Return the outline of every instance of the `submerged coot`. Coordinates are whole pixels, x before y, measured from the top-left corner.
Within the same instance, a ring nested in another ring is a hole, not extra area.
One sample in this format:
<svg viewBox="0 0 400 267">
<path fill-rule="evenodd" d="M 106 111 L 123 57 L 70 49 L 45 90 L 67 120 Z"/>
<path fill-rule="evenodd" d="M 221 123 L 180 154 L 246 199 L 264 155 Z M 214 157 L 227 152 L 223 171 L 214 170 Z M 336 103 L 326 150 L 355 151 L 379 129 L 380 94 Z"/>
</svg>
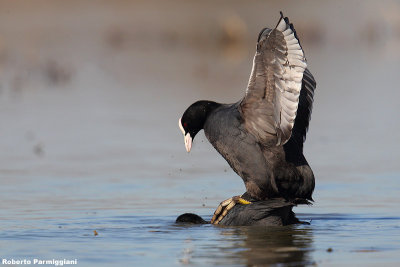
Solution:
<svg viewBox="0 0 400 267">
<path fill-rule="evenodd" d="M 219 221 L 218 225 L 231 226 L 282 226 L 301 223 L 303 224 L 307 224 L 307 222 L 302 222 L 297 219 L 292 209 L 297 204 L 286 200 L 282 198 L 277 198 L 260 201 L 252 201 L 252 205 L 236 205 Z M 176 223 L 183 224 L 204 224 L 208 223 L 204 219 L 197 215 L 192 213 L 186 213 L 181 215 L 176 219 Z"/>
<path fill-rule="evenodd" d="M 193 139 L 202 128 L 207 138 L 219 153 L 224 157 L 235 172 L 243 179 L 246 189 L 246 193 L 253 201 L 267 201 L 274 198 L 282 198 L 292 205 L 312 200 L 312 195 L 315 183 L 313 173 L 303 154 L 303 146 L 308 128 L 311 115 L 314 91 L 316 86 L 313 76 L 307 68 L 306 60 L 293 26 L 282 14 L 277 26 L 273 30 L 266 28 L 261 31 L 259 35 L 251 74 L 245 95 L 241 100 L 233 104 L 222 104 L 211 101 L 198 101 L 191 105 L 184 113 L 179 122 L 179 126 L 184 136 L 186 151 L 190 151 Z M 229 210 L 233 208 L 235 203 L 250 204 L 242 198 L 237 197 L 221 203 L 211 221 L 215 223 L 220 222 Z M 247 212 L 248 216 L 254 216 L 255 212 Z M 251 207 L 244 210 L 250 211 Z"/>
</svg>

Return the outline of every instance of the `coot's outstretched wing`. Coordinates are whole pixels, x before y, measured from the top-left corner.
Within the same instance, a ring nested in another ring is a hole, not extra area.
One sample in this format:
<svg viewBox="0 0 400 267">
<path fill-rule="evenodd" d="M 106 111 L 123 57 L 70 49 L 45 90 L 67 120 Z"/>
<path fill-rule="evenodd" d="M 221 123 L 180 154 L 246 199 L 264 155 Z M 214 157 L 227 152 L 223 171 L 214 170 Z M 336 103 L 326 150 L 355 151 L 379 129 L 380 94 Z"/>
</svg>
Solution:
<svg viewBox="0 0 400 267">
<path fill-rule="evenodd" d="M 302 87 L 303 75 L 307 66 L 305 57 L 293 26 L 289 21 L 287 17 L 283 17 L 281 12 L 281 17 L 275 29 L 264 29 L 260 34 L 258 40 L 256 53 L 254 58 L 253 67 L 245 97 L 241 103 L 241 109 L 244 120 L 245 127 L 263 143 L 273 143 L 277 145 L 283 145 L 290 139 L 295 122 L 296 115 L 298 108 L 300 92 Z"/>
</svg>

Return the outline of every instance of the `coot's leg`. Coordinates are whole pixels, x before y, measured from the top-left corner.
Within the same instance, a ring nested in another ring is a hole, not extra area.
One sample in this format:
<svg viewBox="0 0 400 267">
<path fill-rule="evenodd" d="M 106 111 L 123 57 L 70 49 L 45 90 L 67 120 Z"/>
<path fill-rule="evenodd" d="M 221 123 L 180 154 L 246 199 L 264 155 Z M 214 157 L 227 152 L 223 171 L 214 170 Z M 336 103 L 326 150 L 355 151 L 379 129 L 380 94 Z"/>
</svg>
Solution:
<svg viewBox="0 0 400 267">
<path fill-rule="evenodd" d="M 217 224 L 225 217 L 229 210 L 230 210 L 237 204 L 242 204 L 244 205 L 251 204 L 251 202 L 246 200 L 241 197 L 243 196 L 235 196 L 233 197 L 228 199 L 221 202 L 214 213 L 213 218 L 212 216 L 211 223 L 213 224 Z"/>
</svg>

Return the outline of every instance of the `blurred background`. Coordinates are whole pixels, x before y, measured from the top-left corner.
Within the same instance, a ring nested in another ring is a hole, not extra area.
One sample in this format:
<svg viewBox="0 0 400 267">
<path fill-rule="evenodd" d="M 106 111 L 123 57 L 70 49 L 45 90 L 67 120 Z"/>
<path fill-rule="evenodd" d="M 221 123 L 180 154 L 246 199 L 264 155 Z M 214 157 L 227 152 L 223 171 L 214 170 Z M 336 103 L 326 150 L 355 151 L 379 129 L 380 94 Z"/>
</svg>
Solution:
<svg viewBox="0 0 400 267">
<path fill-rule="evenodd" d="M 237 102 L 244 95 L 252 64 L 257 35 L 263 27 L 275 27 L 281 10 L 294 24 L 308 60 L 308 66 L 317 82 L 312 119 L 305 147 L 305 154 L 315 173 L 317 183 L 314 207 L 299 208 L 300 212 L 364 212 L 376 207 L 376 212 L 398 212 L 400 160 L 399 123 L 400 1 L 189 1 L 77 1 L 4 1 L 0 2 L 0 174 L 2 186 L 1 215 L 10 222 L 3 224 L 1 231 L 8 232 L 15 227 L 29 229 L 36 223 L 26 224 L 19 220 L 44 220 L 48 218 L 74 218 L 88 212 L 153 215 L 175 215 L 191 211 L 210 216 L 219 202 L 245 190 L 241 180 L 211 146 L 202 133 L 197 136 L 190 154 L 185 153 L 183 138 L 178 128 L 178 119 L 189 105 L 200 98 L 225 103 Z"/>
</svg>

